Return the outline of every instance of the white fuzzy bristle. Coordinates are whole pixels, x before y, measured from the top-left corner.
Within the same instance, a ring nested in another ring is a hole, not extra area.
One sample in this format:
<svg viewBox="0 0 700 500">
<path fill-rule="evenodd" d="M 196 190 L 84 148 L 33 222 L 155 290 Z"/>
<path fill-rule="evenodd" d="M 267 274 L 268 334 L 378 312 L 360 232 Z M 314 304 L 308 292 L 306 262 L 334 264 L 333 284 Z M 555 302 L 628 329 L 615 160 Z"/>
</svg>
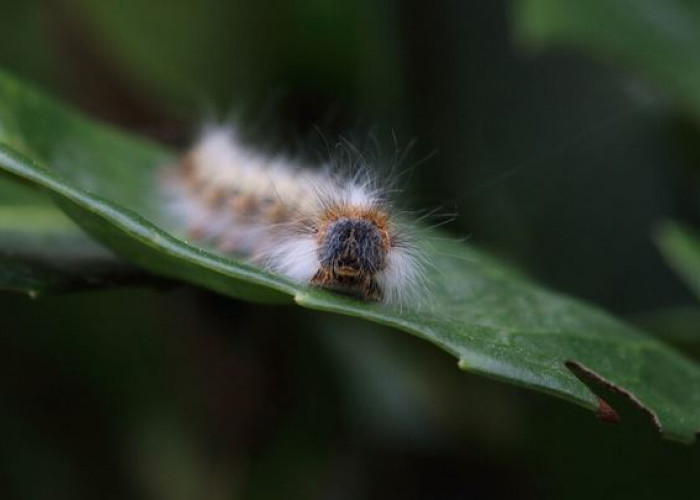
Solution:
<svg viewBox="0 0 700 500">
<path fill-rule="evenodd" d="M 300 282 L 307 283 L 311 280 L 318 269 L 317 245 L 316 239 L 309 235 L 295 235 L 289 234 L 272 243 L 269 250 L 266 254 L 264 263 L 270 268 L 292 279 Z"/>
</svg>

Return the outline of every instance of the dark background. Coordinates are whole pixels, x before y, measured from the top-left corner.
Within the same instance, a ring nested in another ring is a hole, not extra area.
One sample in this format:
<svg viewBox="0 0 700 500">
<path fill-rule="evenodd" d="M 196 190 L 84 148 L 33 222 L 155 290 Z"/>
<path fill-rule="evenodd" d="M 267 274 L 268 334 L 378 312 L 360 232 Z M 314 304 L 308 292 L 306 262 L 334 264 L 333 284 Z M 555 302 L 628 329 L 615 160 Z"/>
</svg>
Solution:
<svg viewBox="0 0 700 500">
<path fill-rule="evenodd" d="M 342 135 L 367 148 L 378 142 L 385 156 L 416 141 L 405 167 L 407 207 L 459 214 L 446 229 L 520 267 L 549 287 L 587 300 L 642 326 L 657 312 L 692 305 L 693 298 L 663 261 L 652 240 L 653 227 L 667 217 L 700 226 L 697 130 L 679 107 L 622 65 L 601 62 L 573 50 L 534 52 L 517 37 L 511 2 L 454 0 L 393 2 L 388 0 L 180 1 L 1 1 L 0 6 L 0 66 L 103 120 L 178 148 L 185 148 L 202 121 L 233 117 L 261 147 L 313 157 Z M 602 426 L 591 414 L 555 399 L 461 373 L 452 358 L 411 337 L 364 323 L 294 309 L 252 306 L 184 287 L 168 291 L 130 290 L 78 293 L 39 300 L 0 294 L 0 498 L 133 498 L 174 499 L 265 498 L 694 498 L 700 459 L 698 448 L 663 442 L 631 408 L 617 428 Z"/>
</svg>

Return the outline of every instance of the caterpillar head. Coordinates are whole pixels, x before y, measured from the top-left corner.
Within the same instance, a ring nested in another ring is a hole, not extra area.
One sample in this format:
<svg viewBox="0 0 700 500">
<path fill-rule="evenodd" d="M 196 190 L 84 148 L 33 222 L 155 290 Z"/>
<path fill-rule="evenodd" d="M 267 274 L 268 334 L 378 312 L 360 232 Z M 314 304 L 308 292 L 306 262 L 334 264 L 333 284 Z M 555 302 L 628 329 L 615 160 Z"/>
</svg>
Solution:
<svg viewBox="0 0 700 500">
<path fill-rule="evenodd" d="M 388 251 L 391 245 L 386 218 L 376 213 L 368 212 L 351 212 L 347 214 L 334 214 L 322 223 L 318 232 L 318 253 L 319 269 L 312 280 L 314 284 L 369 300 L 381 300 L 382 292 L 377 275 L 386 268 Z"/>
</svg>

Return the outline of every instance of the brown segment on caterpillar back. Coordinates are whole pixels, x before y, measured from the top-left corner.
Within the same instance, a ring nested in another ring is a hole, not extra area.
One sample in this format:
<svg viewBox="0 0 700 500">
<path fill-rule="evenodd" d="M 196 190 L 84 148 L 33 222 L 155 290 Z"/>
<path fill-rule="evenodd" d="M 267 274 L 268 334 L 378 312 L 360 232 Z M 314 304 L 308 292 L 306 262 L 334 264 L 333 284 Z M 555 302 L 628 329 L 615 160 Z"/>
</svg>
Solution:
<svg viewBox="0 0 700 500">
<path fill-rule="evenodd" d="M 212 217 L 221 216 L 228 213 L 231 219 L 232 228 L 238 226 L 273 226 L 291 220 L 292 211 L 271 194 L 247 192 L 234 185 L 213 184 L 207 178 L 203 177 L 196 159 L 192 153 L 187 153 L 181 158 L 178 168 L 181 174 L 187 194 L 192 200 L 198 200 L 203 209 L 212 213 Z M 188 234 L 195 239 L 209 239 L 222 250 L 227 252 L 246 253 L 244 248 L 239 250 L 235 245 L 230 245 L 225 231 L 218 234 L 211 234 L 202 227 L 210 222 L 204 218 L 188 226 Z"/>
</svg>

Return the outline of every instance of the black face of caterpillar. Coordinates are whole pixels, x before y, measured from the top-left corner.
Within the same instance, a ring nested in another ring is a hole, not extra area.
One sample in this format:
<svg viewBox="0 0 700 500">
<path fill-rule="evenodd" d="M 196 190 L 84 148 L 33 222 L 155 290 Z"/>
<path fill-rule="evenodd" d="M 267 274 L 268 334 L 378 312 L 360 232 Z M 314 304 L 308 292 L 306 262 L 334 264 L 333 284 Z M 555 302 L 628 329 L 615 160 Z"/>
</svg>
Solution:
<svg viewBox="0 0 700 500">
<path fill-rule="evenodd" d="M 324 232 L 319 243 L 318 255 L 321 268 L 312 281 L 320 285 L 354 295 L 358 295 L 367 300 L 378 300 L 381 296 L 381 291 L 377 285 L 376 274 L 386 267 L 386 250 L 382 235 L 379 229 L 373 222 L 358 218 L 352 218 L 346 217 L 332 222 Z"/>
</svg>

